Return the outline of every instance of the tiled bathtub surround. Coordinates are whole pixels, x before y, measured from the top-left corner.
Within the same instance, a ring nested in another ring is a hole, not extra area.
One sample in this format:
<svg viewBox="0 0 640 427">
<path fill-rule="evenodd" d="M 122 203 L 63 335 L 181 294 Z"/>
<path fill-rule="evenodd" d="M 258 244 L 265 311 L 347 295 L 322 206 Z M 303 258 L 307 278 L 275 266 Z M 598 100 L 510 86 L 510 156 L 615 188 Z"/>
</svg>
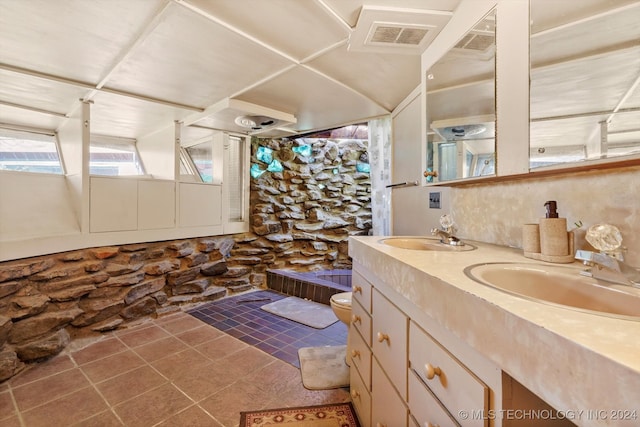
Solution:
<svg viewBox="0 0 640 427">
<path fill-rule="evenodd" d="M 325 304 L 330 304 L 330 299 L 333 294 L 344 292 L 351 291 L 351 270 L 347 269 L 337 269 L 333 270 L 324 270 L 312 272 L 299 272 L 288 270 L 267 270 L 267 287 L 281 293 L 306 299 Z"/>
</svg>

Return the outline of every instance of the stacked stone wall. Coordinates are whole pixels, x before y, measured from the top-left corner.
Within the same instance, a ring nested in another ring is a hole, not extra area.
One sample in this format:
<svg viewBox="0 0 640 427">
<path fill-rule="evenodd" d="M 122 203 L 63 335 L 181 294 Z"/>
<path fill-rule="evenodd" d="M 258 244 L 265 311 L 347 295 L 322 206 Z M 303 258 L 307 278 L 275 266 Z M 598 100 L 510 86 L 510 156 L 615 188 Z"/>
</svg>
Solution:
<svg viewBox="0 0 640 427">
<path fill-rule="evenodd" d="M 288 269 L 298 271 L 352 268 L 347 249 L 349 235 L 368 234 L 371 227 L 370 182 L 368 174 L 356 169 L 366 158 L 366 146 L 358 141 L 336 142 L 330 141 L 314 142 L 311 153 L 305 156 L 294 152 L 292 148 L 306 142 L 281 140 L 254 140 L 252 144 L 253 163 L 266 169 L 269 165 L 260 163 L 255 154 L 258 147 L 269 147 L 282 167 L 281 171 L 266 171 L 251 182 L 251 232 L 242 234 L 87 249 L 0 263 L 0 382 L 12 377 L 30 363 L 42 361 L 59 353 L 75 338 L 95 336 L 155 317 L 256 287 L 265 287 L 267 269 Z"/>
<path fill-rule="evenodd" d="M 366 142 L 359 140 L 308 140 L 304 139 L 294 140 L 280 139 L 254 140 L 252 144 L 252 159 L 253 171 L 259 170 L 260 175 L 252 179 L 251 187 L 252 233 L 242 241 L 256 254 L 263 253 L 271 259 L 262 258 L 258 263 L 273 268 L 309 271 L 328 269 L 351 269 L 351 261 L 348 255 L 348 237 L 352 235 L 368 235 L 371 229 L 371 182 L 369 173 L 358 171 L 359 166 L 368 165 Z M 259 146 L 271 150 L 268 164 L 257 156 Z M 306 150 L 293 150 L 302 147 L 308 148 L 307 155 L 302 154 Z"/>
</svg>

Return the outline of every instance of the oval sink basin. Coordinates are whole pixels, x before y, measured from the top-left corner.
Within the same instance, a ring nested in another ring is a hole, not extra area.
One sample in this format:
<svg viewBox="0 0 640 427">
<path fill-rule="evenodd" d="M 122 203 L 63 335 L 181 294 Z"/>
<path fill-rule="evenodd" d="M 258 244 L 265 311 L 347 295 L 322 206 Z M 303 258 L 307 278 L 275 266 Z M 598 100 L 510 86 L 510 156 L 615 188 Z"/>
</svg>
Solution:
<svg viewBox="0 0 640 427">
<path fill-rule="evenodd" d="M 465 244 L 458 246 L 450 245 L 441 243 L 439 240 L 422 237 L 392 237 L 383 239 L 378 242 L 380 243 L 398 248 L 415 250 L 432 251 L 467 251 L 475 249 L 475 246 Z"/>
<path fill-rule="evenodd" d="M 589 313 L 640 321 L 640 292 L 636 289 L 619 285 L 606 284 L 595 279 L 580 275 L 578 269 L 566 267 L 523 263 L 486 263 L 467 267 L 464 271 L 467 276 L 477 282 L 520 297 L 539 302 L 546 303 Z"/>
</svg>

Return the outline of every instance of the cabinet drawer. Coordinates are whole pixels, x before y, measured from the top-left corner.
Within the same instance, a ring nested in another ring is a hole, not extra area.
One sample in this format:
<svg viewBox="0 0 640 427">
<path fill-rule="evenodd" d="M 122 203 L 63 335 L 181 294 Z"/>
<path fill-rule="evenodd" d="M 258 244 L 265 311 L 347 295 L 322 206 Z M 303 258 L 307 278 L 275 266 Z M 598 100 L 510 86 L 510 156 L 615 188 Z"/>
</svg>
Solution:
<svg viewBox="0 0 640 427">
<path fill-rule="evenodd" d="M 372 363 L 372 407 L 371 426 L 380 427 L 400 427 L 408 425 L 408 410 L 404 403 L 404 399 L 400 397 L 376 360 L 374 359 Z"/>
<path fill-rule="evenodd" d="M 364 277 L 354 270 L 352 273 L 352 298 L 359 302 L 364 309 L 370 314 L 372 310 L 372 286 Z"/>
<path fill-rule="evenodd" d="M 357 331 L 352 330 L 349 334 L 351 357 L 351 367 L 355 367 L 359 372 L 363 380 L 365 387 L 370 391 L 371 383 L 371 350 Z"/>
<path fill-rule="evenodd" d="M 459 424 L 453 420 L 447 411 L 432 393 L 427 388 L 415 372 L 411 371 L 408 378 L 409 400 L 408 400 L 410 412 L 416 420 L 418 425 L 422 427 L 431 426 L 438 426 L 442 427 L 449 426 L 459 426 Z"/>
<path fill-rule="evenodd" d="M 370 348 L 371 344 L 371 317 L 369 313 L 356 301 L 352 299 L 352 304 L 351 311 L 352 309 L 351 320 L 351 326 L 358 330 L 358 331 L 365 341 Z"/>
<path fill-rule="evenodd" d="M 360 423 L 363 427 L 371 425 L 371 396 L 367 387 L 364 386 L 362 379 L 356 369 L 350 368 L 350 391 L 352 402 L 357 414 Z"/>
<path fill-rule="evenodd" d="M 488 387 L 427 333 L 411 321 L 410 330 L 410 342 L 409 353 L 410 367 L 424 382 L 461 426 L 470 426 L 479 427 L 485 425 L 485 420 L 463 419 L 458 418 L 459 411 L 481 410 L 488 411 Z"/>
<path fill-rule="evenodd" d="M 372 337 L 373 344 L 372 349 L 373 353 L 403 399 L 406 399 L 407 391 L 407 351 L 408 319 L 405 314 L 401 311 L 376 290 L 373 291 Z"/>
</svg>

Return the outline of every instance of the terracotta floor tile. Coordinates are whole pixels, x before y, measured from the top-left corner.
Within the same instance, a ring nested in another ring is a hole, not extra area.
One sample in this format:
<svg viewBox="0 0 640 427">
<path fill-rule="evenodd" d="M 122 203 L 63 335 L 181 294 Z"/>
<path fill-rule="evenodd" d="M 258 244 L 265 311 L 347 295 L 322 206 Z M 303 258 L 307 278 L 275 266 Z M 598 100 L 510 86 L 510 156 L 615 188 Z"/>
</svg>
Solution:
<svg viewBox="0 0 640 427">
<path fill-rule="evenodd" d="M 18 417 L 14 415 L 4 419 L 0 419 L 0 425 L 2 425 L 2 427 L 20 427 L 22 426 Z"/>
<path fill-rule="evenodd" d="M 224 335 L 215 340 L 209 341 L 195 347 L 197 349 L 211 359 L 216 360 L 247 347 L 247 344 L 239 340 L 228 335 Z"/>
<path fill-rule="evenodd" d="M 296 368 L 285 362 L 281 361 L 276 362 L 258 370 L 254 370 L 250 378 L 253 383 L 255 388 L 263 392 L 277 396 L 284 393 L 290 388 L 291 384 L 300 383 L 302 382 L 300 371 Z"/>
<path fill-rule="evenodd" d="M 215 418 L 219 422 L 225 426 L 237 426 L 240 419 L 240 412 L 253 410 L 266 409 L 271 399 L 270 395 L 261 392 L 257 392 L 254 388 L 244 389 L 232 385 L 219 391 L 201 402 L 200 406 Z"/>
<path fill-rule="evenodd" d="M 173 334 L 177 334 L 205 325 L 205 323 L 199 320 L 192 316 L 185 314 L 172 320 L 167 322 L 161 323 L 160 327 Z"/>
<path fill-rule="evenodd" d="M 15 409 L 12 397 L 10 391 L 4 391 L 0 393 L 0 421 L 15 415 Z"/>
<path fill-rule="evenodd" d="M 178 426 L 201 427 L 224 427 L 216 421 L 198 406 L 195 405 L 190 407 L 160 424 L 156 427 L 173 427 Z"/>
<path fill-rule="evenodd" d="M 190 372 L 186 372 L 181 376 L 174 380 L 173 384 L 193 400 L 198 402 L 216 393 L 220 390 L 226 387 L 232 386 L 244 373 L 239 371 L 228 365 L 215 362 L 211 362 L 207 365 L 201 366 L 195 369 Z"/>
<path fill-rule="evenodd" d="M 191 348 L 188 348 L 181 352 L 172 354 L 161 359 L 155 361 L 150 364 L 163 375 L 172 380 L 174 380 L 194 371 L 199 372 L 200 367 L 210 363 L 212 361 L 196 350 Z"/>
<path fill-rule="evenodd" d="M 169 381 L 148 366 L 146 365 L 109 379 L 98 384 L 96 386 L 110 405 L 115 405 L 144 393 Z"/>
<path fill-rule="evenodd" d="M 76 368 L 71 370 L 66 371 L 14 388 L 13 393 L 19 410 L 23 411 L 43 404 L 59 397 L 75 391 L 79 389 L 88 387 L 90 384 L 79 369 Z"/>
<path fill-rule="evenodd" d="M 126 351 L 109 356 L 96 361 L 85 364 L 81 368 L 90 379 L 94 382 L 100 382 L 144 365 L 144 361 L 132 350 L 128 350 Z"/>
<path fill-rule="evenodd" d="M 175 353 L 181 352 L 189 348 L 185 343 L 174 337 L 170 336 L 135 348 L 134 351 L 149 363 L 163 358 Z"/>
<path fill-rule="evenodd" d="M 167 332 L 158 326 L 150 325 L 146 325 L 143 327 L 139 327 L 124 333 L 117 334 L 118 338 L 128 346 L 131 347 L 136 347 L 170 336 Z"/>
<path fill-rule="evenodd" d="M 113 354 L 127 350 L 127 347 L 118 339 L 114 337 L 111 337 L 92 344 L 87 347 L 72 354 L 74 360 L 80 365 L 95 361 Z"/>
<path fill-rule="evenodd" d="M 71 369 L 75 367 L 73 360 L 67 355 L 59 355 L 43 363 L 29 366 L 22 372 L 10 380 L 12 387 L 16 387 L 39 379 Z"/>
<path fill-rule="evenodd" d="M 176 414 L 185 409 L 192 404 L 192 401 L 170 384 L 169 383 L 138 396 L 119 405 L 115 406 L 114 410 L 127 427 L 137 427 L 152 426 Z"/>
<path fill-rule="evenodd" d="M 254 347 L 249 346 L 231 354 L 222 359 L 221 362 L 229 365 L 246 374 L 250 374 L 278 360 L 278 359 Z"/>
<path fill-rule="evenodd" d="M 188 331 L 177 334 L 175 336 L 186 343 L 192 346 L 195 346 L 220 337 L 224 335 L 223 332 L 215 328 L 205 324 L 205 325 L 199 327 Z"/>
<path fill-rule="evenodd" d="M 119 427 L 124 425 L 111 410 L 107 410 L 96 415 L 92 417 L 79 422 L 73 425 L 73 427 Z"/>
<path fill-rule="evenodd" d="M 36 427 L 69 426 L 75 423 L 89 418 L 108 409 L 106 403 L 93 387 L 88 387 L 42 405 L 22 413 L 26 426 L 31 427 Z"/>
</svg>

